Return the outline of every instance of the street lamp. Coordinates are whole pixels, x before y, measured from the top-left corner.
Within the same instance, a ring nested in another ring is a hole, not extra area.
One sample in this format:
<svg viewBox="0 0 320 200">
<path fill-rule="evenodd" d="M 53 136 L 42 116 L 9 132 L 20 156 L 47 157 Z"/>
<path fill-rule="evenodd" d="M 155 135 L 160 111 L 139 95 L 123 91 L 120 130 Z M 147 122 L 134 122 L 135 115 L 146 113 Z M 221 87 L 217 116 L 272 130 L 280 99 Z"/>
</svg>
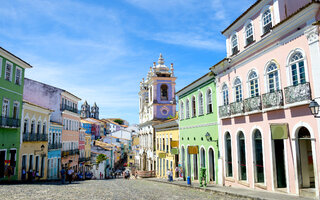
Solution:
<svg viewBox="0 0 320 200">
<path fill-rule="evenodd" d="M 320 116 L 317 116 L 319 112 L 319 105 L 315 100 L 314 98 L 310 103 L 309 106 L 309 108 L 311 112 L 314 116 L 316 118 L 320 118 Z"/>
</svg>

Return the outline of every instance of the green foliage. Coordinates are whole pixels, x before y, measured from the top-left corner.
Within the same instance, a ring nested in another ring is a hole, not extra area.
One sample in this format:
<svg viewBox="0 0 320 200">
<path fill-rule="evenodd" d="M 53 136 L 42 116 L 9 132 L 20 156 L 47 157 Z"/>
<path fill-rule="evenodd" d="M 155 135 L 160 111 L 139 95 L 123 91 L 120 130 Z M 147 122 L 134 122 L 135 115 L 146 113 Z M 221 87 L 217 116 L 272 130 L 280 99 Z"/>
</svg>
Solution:
<svg viewBox="0 0 320 200">
<path fill-rule="evenodd" d="M 99 164 L 108 158 L 105 157 L 107 156 L 103 154 L 99 154 L 96 159 L 96 163 Z"/>
<path fill-rule="evenodd" d="M 117 124 L 123 125 L 124 123 L 124 121 L 120 119 L 115 119 L 114 122 L 119 123 Z"/>
</svg>

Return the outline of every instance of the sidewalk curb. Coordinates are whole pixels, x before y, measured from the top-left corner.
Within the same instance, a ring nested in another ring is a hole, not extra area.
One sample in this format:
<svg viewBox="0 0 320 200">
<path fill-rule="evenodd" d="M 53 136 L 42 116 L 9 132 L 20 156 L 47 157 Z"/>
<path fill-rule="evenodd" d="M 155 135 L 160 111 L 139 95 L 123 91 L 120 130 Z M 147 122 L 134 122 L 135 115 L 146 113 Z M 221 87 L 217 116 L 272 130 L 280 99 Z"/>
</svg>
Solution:
<svg viewBox="0 0 320 200">
<path fill-rule="evenodd" d="M 181 186 L 179 187 L 191 188 L 207 192 L 217 194 L 230 196 L 242 198 L 245 198 L 253 200 L 271 200 L 267 198 L 261 198 L 247 195 L 237 194 L 230 192 L 225 192 L 219 191 L 214 189 L 202 188 L 198 186 L 192 186 L 194 185 L 189 186 L 187 185 L 183 185 L 176 183 L 173 182 L 171 183 L 163 181 L 154 180 L 148 179 L 144 179 L 144 180 L 167 184 Z"/>
</svg>

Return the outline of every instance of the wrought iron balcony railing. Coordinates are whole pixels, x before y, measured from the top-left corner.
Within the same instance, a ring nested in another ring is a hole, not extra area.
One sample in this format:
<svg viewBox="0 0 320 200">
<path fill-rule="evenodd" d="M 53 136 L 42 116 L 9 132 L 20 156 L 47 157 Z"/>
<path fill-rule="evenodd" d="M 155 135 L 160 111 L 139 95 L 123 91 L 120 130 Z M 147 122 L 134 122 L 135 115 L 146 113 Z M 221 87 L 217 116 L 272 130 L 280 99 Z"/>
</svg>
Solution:
<svg viewBox="0 0 320 200">
<path fill-rule="evenodd" d="M 222 117 L 226 117 L 230 116 L 230 105 L 228 104 L 229 105 L 225 105 L 219 106 L 219 116 Z"/>
<path fill-rule="evenodd" d="M 244 100 L 244 111 L 247 112 L 257 111 L 261 110 L 261 97 L 259 96 L 254 97 L 248 98 Z"/>
<path fill-rule="evenodd" d="M 230 107 L 231 115 L 240 114 L 242 114 L 244 110 L 243 107 L 244 109 L 243 105 L 243 101 L 238 101 L 240 102 L 234 102 L 230 104 Z"/>
<path fill-rule="evenodd" d="M 23 133 L 23 141 L 48 141 L 48 139 L 47 134 L 33 133 Z"/>
<path fill-rule="evenodd" d="M 283 104 L 283 97 L 282 90 L 278 90 L 273 92 L 263 94 L 262 97 L 262 107 L 265 108 L 270 108 L 280 106 L 284 105 Z"/>
<path fill-rule="evenodd" d="M 65 104 L 61 104 L 60 107 L 60 109 L 61 111 L 66 110 L 76 113 L 78 113 L 78 109 L 71 106 L 69 106 Z"/>
<path fill-rule="evenodd" d="M 75 149 L 71 150 L 63 150 L 61 153 L 63 157 L 71 155 L 74 155 L 79 154 L 79 149 Z"/>
<path fill-rule="evenodd" d="M 61 149 L 62 147 L 62 143 L 53 143 L 55 144 L 50 144 L 48 145 L 48 149 Z"/>
<path fill-rule="evenodd" d="M 0 127 L 7 127 L 16 128 L 20 127 L 20 119 L 16 119 L 7 117 L 0 116 Z"/>
<path fill-rule="evenodd" d="M 311 93 L 309 81 L 305 83 L 300 84 L 292 86 L 291 86 L 284 88 L 285 98 L 285 103 L 288 104 L 299 102 L 312 99 L 311 98 Z"/>
</svg>

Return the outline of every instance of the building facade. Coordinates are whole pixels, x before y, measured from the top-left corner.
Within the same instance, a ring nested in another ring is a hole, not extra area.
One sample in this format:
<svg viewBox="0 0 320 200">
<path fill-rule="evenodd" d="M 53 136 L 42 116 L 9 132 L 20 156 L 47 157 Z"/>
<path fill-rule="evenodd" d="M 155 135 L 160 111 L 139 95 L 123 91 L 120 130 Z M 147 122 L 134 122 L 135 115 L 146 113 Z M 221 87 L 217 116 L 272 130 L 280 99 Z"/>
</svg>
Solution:
<svg viewBox="0 0 320 200">
<path fill-rule="evenodd" d="M 171 116 L 174 116 L 176 112 L 175 87 L 175 82 L 176 78 L 174 75 L 173 63 L 170 69 L 164 64 L 164 60 L 161 54 L 160 55 L 157 66 L 154 61 L 153 67 L 150 67 L 146 80 L 142 79 L 140 83 L 139 102 L 140 107 L 139 112 L 139 133 L 140 149 L 139 156 L 140 160 L 139 164 L 140 170 L 147 171 L 154 171 L 156 162 L 155 149 L 155 136 L 154 125 L 166 119 Z"/>
<path fill-rule="evenodd" d="M 168 170 L 172 170 L 173 174 L 173 178 L 177 178 L 179 176 L 175 171 L 176 167 L 178 167 L 179 157 L 179 132 L 178 119 L 176 116 L 175 118 L 165 121 L 162 123 L 155 125 L 156 139 L 156 153 L 157 157 L 156 168 L 156 173 L 157 177 L 162 178 L 167 178 L 167 172 Z"/>
<path fill-rule="evenodd" d="M 221 184 L 222 180 L 218 178 L 219 174 L 222 170 L 219 166 L 219 145 L 218 122 L 216 95 L 215 77 L 210 73 L 208 73 L 182 89 L 177 94 L 179 99 L 180 113 L 179 124 L 180 134 L 179 132 L 180 140 L 180 159 L 184 173 L 186 177 L 190 176 L 192 180 L 199 180 L 200 168 L 206 168 L 206 176 L 208 182 L 213 182 L 217 184 Z"/>
<path fill-rule="evenodd" d="M 49 132 L 48 137 L 48 175 L 48 179 L 58 179 L 59 177 L 59 173 L 61 169 L 61 158 L 62 140 L 61 142 L 62 134 L 62 124 L 61 124 L 54 122 L 50 122 Z"/>
<path fill-rule="evenodd" d="M 0 106 L 1 110 L 0 125 L 0 180 L 7 180 L 8 177 L 5 175 L 9 165 L 13 168 L 13 174 L 10 179 L 13 180 L 17 180 L 18 176 L 18 169 L 19 163 L 17 162 L 19 154 L 20 144 L 20 132 L 21 124 L 20 124 L 22 109 L 22 98 L 24 87 L 24 73 L 26 68 L 32 68 L 32 66 L 9 52 L 4 49 L 0 47 Z"/>
<path fill-rule="evenodd" d="M 22 127 L 21 132 L 21 143 L 19 155 L 19 162 L 21 163 L 18 168 L 19 168 L 19 180 L 25 180 L 28 178 L 29 172 L 35 172 L 36 176 L 38 173 L 38 177 L 41 181 L 47 179 L 47 174 L 48 146 L 48 133 L 49 129 L 50 117 L 51 110 L 32 103 L 31 102 L 23 101 L 23 116 L 21 120 Z"/>
<path fill-rule="evenodd" d="M 221 141 L 222 139 L 221 154 L 224 161 L 224 185 L 229 186 L 245 187 L 272 191 L 277 191 L 304 196 L 319 196 L 319 150 L 319 129 L 317 121 L 310 112 L 308 105 L 315 92 L 319 93 L 314 82 L 319 66 L 319 22 L 318 24 L 320 3 L 312 0 L 268 0 L 256 2 L 241 16 L 222 32 L 227 37 L 227 57 L 210 69 L 217 75 L 217 96 L 219 109 Z"/>
</svg>

